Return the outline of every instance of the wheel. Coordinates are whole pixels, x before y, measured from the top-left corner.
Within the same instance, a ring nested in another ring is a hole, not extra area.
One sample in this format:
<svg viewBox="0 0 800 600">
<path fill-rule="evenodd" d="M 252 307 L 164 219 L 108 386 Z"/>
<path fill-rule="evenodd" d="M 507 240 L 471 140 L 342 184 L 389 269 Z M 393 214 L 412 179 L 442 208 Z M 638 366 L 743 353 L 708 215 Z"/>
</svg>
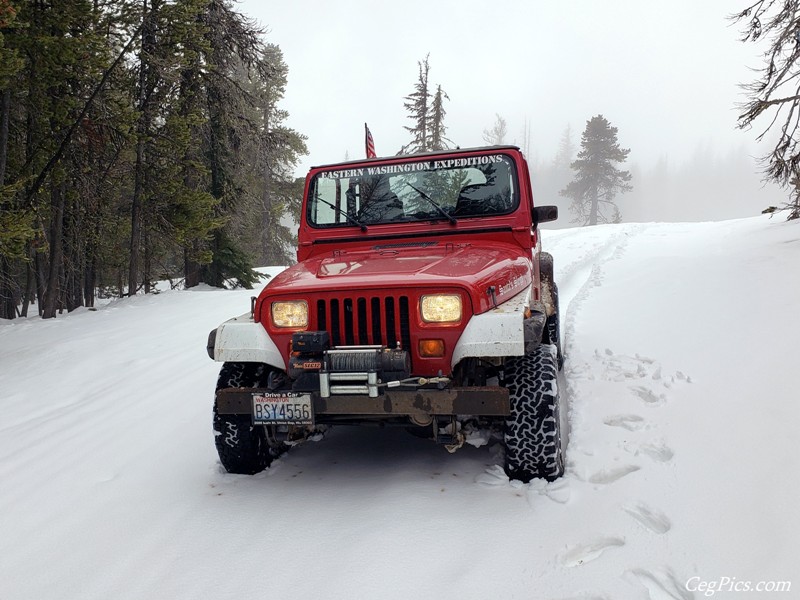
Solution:
<svg viewBox="0 0 800 600">
<path fill-rule="evenodd" d="M 228 473 L 245 474 L 255 474 L 265 469 L 289 447 L 279 442 L 270 443 L 266 426 L 253 426 L 250 415 L 222 415 L 218 414 L 215 400 L 213 415 L 215 443 L 221 463 Z M 225 363 L 220 372 L 216 389 L 239 387 L 257 387 L 266 386 L 271 370 L 268 366 L 256 363 Z"/>
<path fill-rule="evenodd" d="M 505 384 L 509 391 L 511 413 L 506 421 L 504 434 L 506 451 L 505 468 L 509 478 L 527 482 L 538 477 L 553 481 L 564 473 L 564 459 L 562 447 L 557 366 L 557 348 L 553 345 L 540 345 L 531 353 L 521 357 L 511 357 L 506 360 L 504 378 Z"/>
</svg>

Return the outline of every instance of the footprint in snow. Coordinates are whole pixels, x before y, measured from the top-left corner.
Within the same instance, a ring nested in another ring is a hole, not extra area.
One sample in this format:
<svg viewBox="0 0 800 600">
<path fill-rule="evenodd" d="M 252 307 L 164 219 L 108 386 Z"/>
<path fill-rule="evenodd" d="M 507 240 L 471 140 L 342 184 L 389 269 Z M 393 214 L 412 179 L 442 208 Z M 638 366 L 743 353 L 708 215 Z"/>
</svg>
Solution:
<svg viewBox="0 0 800 600">
<path fill-rule="evenodd" d="M 674 457 L 674 451 L 663 442 L 656 442 L 649 444 L 645 444 L 640 447 L 641 451 L 657 462 L 668 462 Z"/>
<path fill-rule="evenodd" d="M 650 600 L 692 600 L 694 597 L 675 576 L 669 569 L 664 570 L 660 573 L 654 573 L 644 569 L 633 569 L 626 573 L 631 575 L 642 585 L 646 588 Z"/>
<path fill-rule="evenodd" d="M 671 529 L 671 521 L 664 513 L 641 502 L 636 504 L 623 506 L 624 510 L 643 526 L 653 532 L 659 534 L 663 534 L 667 532 Z"/>
<path fill-rule="evenodd" d="M 591 483 L 607 485 L 615 482 L 631 473 L 638 471 L 640 467 L 636 465 L 625 465 L 618 468 L 598 471 L 589 477 L 588 480 Z"/>
<path fill-rule="evenodd" d="M 640 445 L 626 444 L 623 446 L 625 451 L 635 456 L 642 454 L 646 455 L 654 461 L 663 463 L 668 462 L 673 458 L 674 452 L 664 441 L 660 440 L 654 442 Z"/>
<path fill-rule="evenodd" d="M 634 379 L 642 379 L 651 377 L 654 371 L 659 372 L 660 366 L 652 360 L 638 355 L 632 356 L 620 354 L 615 354 L 611 349 L 607 348 L 602 353 L 595 349 L 595 357 L 601 363 L 603 371 L 603 378 L 609 381 L 622 381 Z"/>
<path fill-rule="evenodd" d="M 610 348 L 606 348 L 602 351 L 595 349 L 594 356 L 601 369 L 600 377 L 608 381 L 619 382 L 648 379 L 668 389 L 677 383 L 691 383 L 691 378 L 679 370 L 671 375 L 662 373 L 662 366 L 654 359 L 638 354 L 632 356 L 623 354 L 615 354 Z"/>
<path fill-rule="evenodd" d="M 664 404 L 667 399 L 665 394 L 657 394 L 653 391 L 643 386 L 632 386 L 628 388 L 640 399 L 646 404 L 653 406 L 660 406 Z"/>
<path fill-rule="evenodd" d="M 645 424 L 645 420 L 640 416 L 632 414 L 626 415 L 619 415 L 607 417 L 604 421 L 605 424 L 610 426 L 623 428 L 632 431 L 637 431 L 643 428 Z"/>
<path fill-rule="evenodd" d="M 561 557 L 562 564 L 569 567 L 577 567 L 593 560 L 601 556 L 604 551 L 610 548 L 623 546 L 625 542 L 623 538 L 615 537 L 602 537 L 588 543 L 575 545 L 567 550 Z"/>
</svg>

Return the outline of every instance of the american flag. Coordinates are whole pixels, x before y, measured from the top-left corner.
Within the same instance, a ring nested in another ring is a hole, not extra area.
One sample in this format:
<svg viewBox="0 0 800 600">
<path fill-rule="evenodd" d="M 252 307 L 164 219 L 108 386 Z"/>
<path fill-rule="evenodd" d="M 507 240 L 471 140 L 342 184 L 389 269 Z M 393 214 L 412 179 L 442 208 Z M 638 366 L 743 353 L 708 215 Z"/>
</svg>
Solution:
<svg viewBox="0 0 800 600">
<path fill-rule="evenodd" d="M 366 123 L 365 124 L 365 138 L 366 158 L 375 158 L 376 154 L 373 137 Z"/>
</svg>

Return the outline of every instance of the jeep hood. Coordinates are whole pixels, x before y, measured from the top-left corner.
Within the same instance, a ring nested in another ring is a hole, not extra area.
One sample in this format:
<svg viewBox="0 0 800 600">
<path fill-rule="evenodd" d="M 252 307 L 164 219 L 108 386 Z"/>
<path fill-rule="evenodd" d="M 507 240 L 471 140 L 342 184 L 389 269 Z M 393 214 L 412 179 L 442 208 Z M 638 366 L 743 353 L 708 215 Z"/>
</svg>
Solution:
<svg viewBox="0 0 800 600">
<path fill-rule="evenodd" d="M 493 307 L 492 294 L 499 304 L 522 291 L 532 282 L 532 261 L 519 246 L 504 243 L 482 244 L 463 243 L 459 244 L 421 243 L 414 245 L 396 244 L 359 249 L 351 249 L 316 255 L 287 269 L 272 279 L 262 295 L 273 297 L 300 297 L 305 293 L 347 293 L 357 290 L 364 290 L 414 287 L 427 290 L 461 288 L 470 295 L 474 313 L 483 312 Z"/>
</svg>

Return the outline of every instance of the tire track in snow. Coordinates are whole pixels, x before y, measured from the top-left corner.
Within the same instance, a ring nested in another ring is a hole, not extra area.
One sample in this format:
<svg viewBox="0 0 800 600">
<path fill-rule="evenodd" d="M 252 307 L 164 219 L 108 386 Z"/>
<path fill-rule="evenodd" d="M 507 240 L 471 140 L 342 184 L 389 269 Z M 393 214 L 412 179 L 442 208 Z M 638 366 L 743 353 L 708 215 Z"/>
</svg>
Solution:
<svg viewBox="0 0 800 600">
<path fill-rule="evenodd" d="M 595 231 L 600 236 L 595 244 L 590 245 L 586 244 L 585 236 L 581 235 L 580 255 L 569 262 L 563 267 L 559 267 L 559 247 L 565 255 L 573 247 L 570 243 L 571 238 L 577 237 L 577 232 L 561 235 L 546 242 L 546 250 L 553 255 L 555 271 L 554 277 L 559 290 L 560 304 L 562 346 L 565 358 L 565 369 L 559 376 L 559 384 L 564 392 L 564 410 L 561 415 L 564 447 L 568 449 L 571 442 L 571 425 L 575 390 L 565 374 L 573 368 L 569 364 L 569 351 L 574 330 L 575 314 L 592 287 L 598 285 L 601 275 L 600 265 L 621 257 L 632 235 L 640 233 L 646 226 L 637 224 L 628 226 L 609 228 L 598 227 Z"/>
<path fill-rule="evenodd" d="M 566 308 L 561 306 L 564 355 L 568 354 L 574 332 L 576 317 L 580 307 L 589 295 L 591 289 L 600 285 L 602 281 L 602 267 L 607 263 L 622 257 L 631 239 L 644 231 L 647 226 L 638 224 L 625 227 L 622 231 L 615 230 L 597 244 L 587 249 L 583 255 L 574 260 L 558 271 L 555 277 L 561 300 L 566 300 Z M 554 253 L 557 253 L 559 245 L 556 241 Z"/>
</svg>

